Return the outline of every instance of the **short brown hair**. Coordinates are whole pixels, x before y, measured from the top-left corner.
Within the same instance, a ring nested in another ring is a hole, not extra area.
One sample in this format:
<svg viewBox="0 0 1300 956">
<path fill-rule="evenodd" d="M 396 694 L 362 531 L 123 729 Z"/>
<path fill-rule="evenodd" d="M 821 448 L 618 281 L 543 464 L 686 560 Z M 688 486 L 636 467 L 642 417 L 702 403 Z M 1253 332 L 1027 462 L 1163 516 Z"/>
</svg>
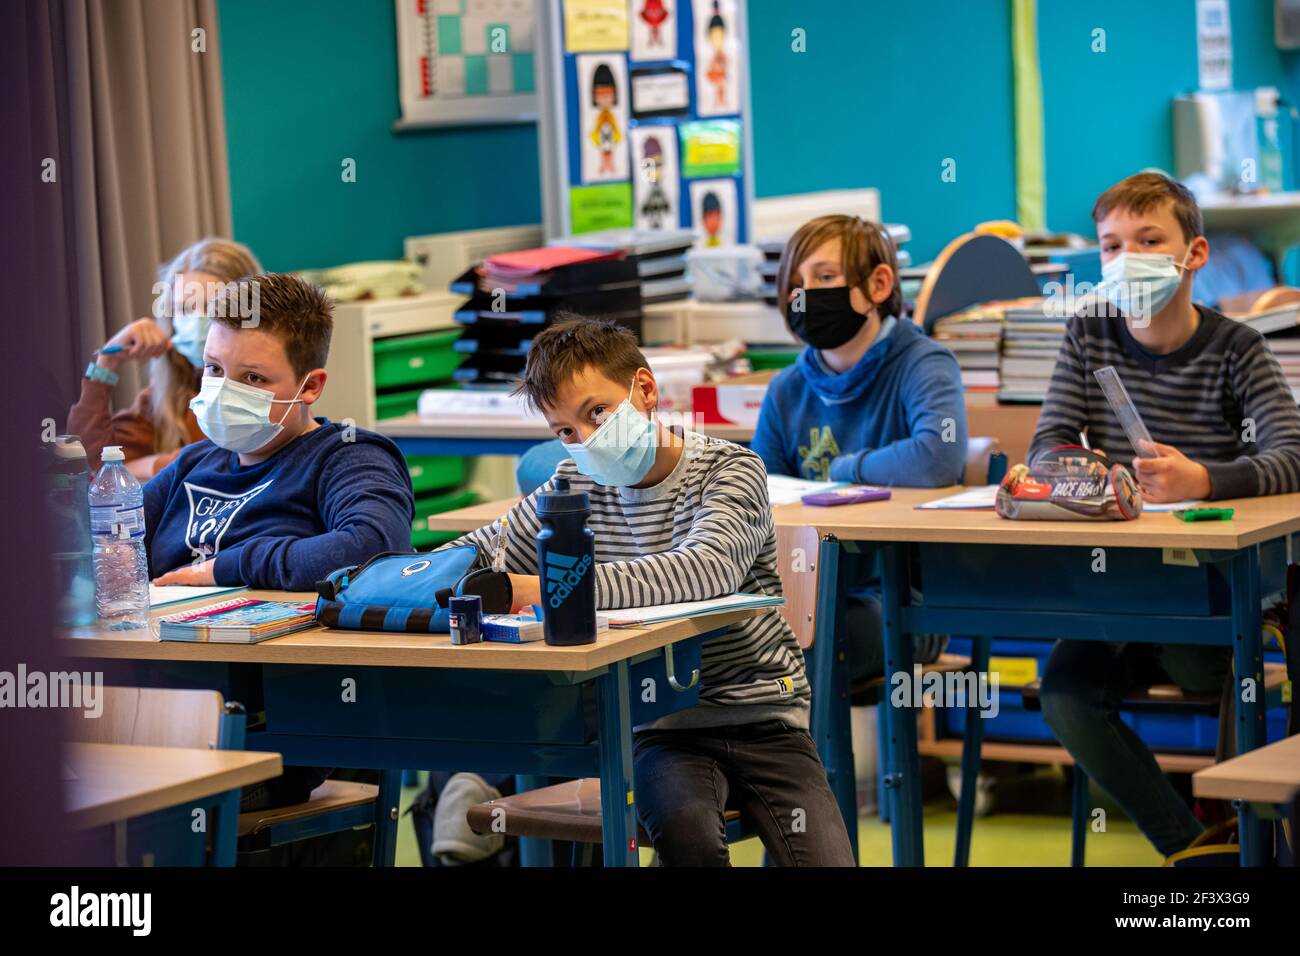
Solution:
<svg viewBox="0 0 1300 956">
<path fill-rule="evenodd" d="M 1203 217 L 1195 198 L 1185 186 L 1163 173 L 1151 171 L 1131 175 L 1106 189 L 1098 198 L 1092 210 L 1093 221 L 1098 224 L 1117 208 L 1136 214 L 1147 212 L 1167 202 L 1172 204 L 1172 211 L 1182 230 L 1184 238 L 1188 242 L 1204 234 Z"/>
<path fill-rule="evenodd" d="M 523 378 L 514 390 L 514 394 L 523 394 L 531 408 L 538 410 L 554 406 L 560 389 L 590 367 L 611 380 L 631 382 L 638 370 L 650 367 L 632 331 L 612 320 L 583 317 L 563 312 L 556 323 L 539 332 L 528 348 Z"/>
<path fill-rule="evenodd" d="M 268 333 L 280 340 L 296 374 L 301 377 L 314 369 L 325 367 L 332 334 L 332 301 L 321 288 L 295 275 L 274 273 L 247 276 L 229 284 L 211 305 L 212 320 L 233 329 L 255 328 Z"/>
<path fill-rule="evenodd" d="M 798 267 L 823 244 L 837 237 L 841 243 L 841 257 L 847 285 L 864 289 L 871 272 L 880 264 L 889 265 L 895 277 L 894 285 L 888 298 L 878 306 L 883 316 L 901 316 L 903 311 L 903 294 L 899 283 L 897 258 L 894 244 L 881 227 L 855 216 L 843 215 L 827 215 L 810 220 L 798 229 L 787 242 L 779 266 L 777 280 L 778 305 L 788 320 L 791 290 L 801 284 L 798 274 Z"/>
</svg>

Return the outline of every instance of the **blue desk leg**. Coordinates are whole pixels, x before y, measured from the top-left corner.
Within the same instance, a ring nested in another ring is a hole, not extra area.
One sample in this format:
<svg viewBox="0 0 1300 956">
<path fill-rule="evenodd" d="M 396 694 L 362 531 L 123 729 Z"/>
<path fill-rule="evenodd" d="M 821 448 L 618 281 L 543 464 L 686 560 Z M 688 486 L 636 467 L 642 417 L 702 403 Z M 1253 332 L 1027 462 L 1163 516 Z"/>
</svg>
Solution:
<svg viewBox="0 0 1300 956">
<path fill-rule="evenodd" d="M 213 850 L 212 865 L 219 867 L 235 867 L 237 858 L 238 824 L 241 790 L 237 788 L 222 795 L 214 808 L 209 808 L 210 818 L 212 809 L 216 810 L 216 831 L 213 835 Z"/>
<path fill-rule="evenodd" d="M 402 770 L 380 770 L 379 789 L 376 804 L 376 822 L 374 856 L 375 866 L 393 867 L 395 862 Z"/>
<path fill-rule="evenodd" d="M 1258 546 L 1253 546 L 1237 551 L 1231 563 L 1232 611 L 1233 617 L 1236 730 L 1237 752 L 1241 754 L 1263 745 L 1265 740 L 1264 717 L 1264 691 L 1261 622 L 1261 590 Z M 1263 862 L 1263 836 L 1258 815 L 1248 803 L 1242 802 L 1239 811 L 1239 827 L 1241 862 L 1242 866 L 1260 866 Z M 1249 701 L 1242 700 L 1242 683 L 1247 677 L 1254 681 L 1254 689 Z"/>
<path fill-rule="evenodd" d="M 924 866 L 921 780 L 917 741 L 916 712 L 912 704 L 913 695 L 909 693 L 903 706 L 890 712 L 888 720 L 888 781 L 894 789 L 891 825 L 894 860 L 896 866 Z M 886 687 L 882 689 L 882 706 L 892 707 L 896 674 L 906 674 L 905 688 L 912 689 L 914 656 L 910 636 L 903 632 L 901 614 L 904 594 L 910 602 L 909 556 L 907 546 L 889 543 L 881 548 L 882 588 L 882 611 L 884 639 Z"/>
<path fill-rule="evenodd" d="M 959 797 L 954 866 L 961 867 L 969 865 L 970 842 L 973 828 L 978 777 L 980 767 L 983 730 L 983 718 L 977 699 L 974 703 L 968 699 L 965 707 L 963 745 L 961 760 L 961 788 Z M 971 668 L 977 680 L 988 681 L 990 639 L 984 635 L 972 638 L 972 651 Z"/>
<path fill-rule="evenodd" d="M 552 841 L 538 838 L 521 837 L 519 841 L 520 853 L 520 865 L 524 867 L 554 867 L 553 845 Z M 551 782 L 546 776 L 520 774 L 515 776 L 517 793 L 544 788 Z"/>
<path fill-rule="evenodd" d="M 807 661 L 812 692 L 810 724 L 815 744 L 828 774 L 828 781 L 841 812 L 855 860 L 859 850 L 856 797 L 856 784 L 853 762 L 847 657 L 847 639 L 844 629 L 844 590 L 840 572 L 841 543 L 834 536 L 828 535 L 820 541 L 817 562 L 818 587 L 814 621 L 814 642 Z"/>
<path fill-rule="evenodd" d="M 597 679 L 599 750 L 602 814 L 603 861 L 606 867 L 639 866 L 636 838 L 638 832 L 633 794 L 632 749 L 628 667 L 626 661 L 618 661 Z"/>
</svg>

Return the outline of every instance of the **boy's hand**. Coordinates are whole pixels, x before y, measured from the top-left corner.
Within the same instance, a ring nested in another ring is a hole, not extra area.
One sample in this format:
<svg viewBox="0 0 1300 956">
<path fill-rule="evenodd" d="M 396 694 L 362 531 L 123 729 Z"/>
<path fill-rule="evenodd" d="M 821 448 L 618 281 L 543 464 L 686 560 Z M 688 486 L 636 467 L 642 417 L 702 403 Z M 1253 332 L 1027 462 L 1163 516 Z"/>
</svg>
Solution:
<svg viewBox="0 0 1300 956">
<path fill-rule="evenodd" d="M 105 344 L 105 348 L 109 346 L 122 346 L 122 351 L 110 354 L 100 354 L 97 358 L 97 364 L 116 371 L 126 359 L 145 360 L 161 355 L 171 348 L 171 340 L 152 318 L 141 318 L 122 329 Z"/>
<path fill-rule="evenodd" d="M 214 567 L 215 557 L 194 565 L 187 565 L 173 570 L 155 579 L 152 583 L 161 586 L 210 586 L 215 585 L 214 574 Z"/>
<path fill-rule="evenodd" d="M 529 610 L 533 604 L 541 604 L 540 577 L 529 575 L 508 574 L 513 590 L 513 605 L 511 609 L 512 613 Z"/>
<path fill-rule="evenodd" d="M 1155 447 L 1157 458 L 1134 458 L 1133 464 L 1144 498 L 1155 503 L 1207 498 L 1212 491 L 1208 470 L 1202 465 L 1188 458 L 1172 446 L 1151 442 Z"/>
</svg>

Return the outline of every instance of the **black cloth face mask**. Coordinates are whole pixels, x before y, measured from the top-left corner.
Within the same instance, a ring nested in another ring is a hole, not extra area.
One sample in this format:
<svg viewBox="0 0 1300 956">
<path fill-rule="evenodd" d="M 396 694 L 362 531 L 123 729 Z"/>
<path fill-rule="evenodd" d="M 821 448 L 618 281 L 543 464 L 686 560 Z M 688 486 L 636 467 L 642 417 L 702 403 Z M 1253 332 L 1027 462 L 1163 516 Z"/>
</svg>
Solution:
<svg viewBox="0 0 1300 956">
<path fill-rule="evenodd" d="M 802 289 L 803 309 L 797 311 L 798 297 L 788 305 L 788 323 L 793 334 L 810 346 L 820 350 L 839 348 L 852 339 L 867 320 L 867 316 L 852 308 L 849 286 Z"/>
</svg>

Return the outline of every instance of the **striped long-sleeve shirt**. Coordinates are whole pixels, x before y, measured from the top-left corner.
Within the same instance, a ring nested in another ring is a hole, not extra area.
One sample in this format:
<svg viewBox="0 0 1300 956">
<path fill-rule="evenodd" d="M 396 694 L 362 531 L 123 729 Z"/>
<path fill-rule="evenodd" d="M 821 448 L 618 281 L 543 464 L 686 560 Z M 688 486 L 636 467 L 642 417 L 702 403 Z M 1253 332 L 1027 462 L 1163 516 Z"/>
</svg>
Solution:
<svg viewBox="0 0 1300 956">
<path fill-rule="evenodd" d="M 739 591 L 780 595 L 773 524 L 764 467 L 757 454 L 729 442 L 687 431 L 681 459 L 670 475 L 653 487 L 641 489 L 601 486 L 579 473 L 572 459 L 560 462 L 555 476 L 568 478 L 572 490 L 589 493 L 592 512 L 588 525 L 594 534 L 597 608 L 604 610 L 710 599 Z M 792 632 L 778 612 L 771 610 L 741 622 L 703 644 L 699 704 L 654 722 L 655 729 L 733 725 L 777 718 L 794 728 L 807 729 L 810 691 L 802 653 Z M 535 495 L 553 486 L 553 478 L 507 513 L 506 570 L 517 574 L 538 575 L 536 541 L 541 525 L 536 513 Z M 500 520 L 465 535 L 485 554 L 493 553 L 501 526 Z"/>
<path fill-rule="evenodd" d="M 1155 356 L 1134 339 L 1122 316 L 1076 316 L 1069 323 L 1029 453 L 1030 460 L 1060 444 L 1078 444 L 1080 432 L 1087 430 L 1090 445 L 1122 463 L 1131 460 L 1133 449 L 1092 373 L 1101 367 L 1114 366 L 1155 441 L 1173 446 L 1208 469 L 1212 499 L 1222 499 L 1300 491 L 1300 413 L 1278 363 L 1259 332 L 1199 305 L 1200 323 L 1188 342 L 1170 354 Z"/>
</svg>

